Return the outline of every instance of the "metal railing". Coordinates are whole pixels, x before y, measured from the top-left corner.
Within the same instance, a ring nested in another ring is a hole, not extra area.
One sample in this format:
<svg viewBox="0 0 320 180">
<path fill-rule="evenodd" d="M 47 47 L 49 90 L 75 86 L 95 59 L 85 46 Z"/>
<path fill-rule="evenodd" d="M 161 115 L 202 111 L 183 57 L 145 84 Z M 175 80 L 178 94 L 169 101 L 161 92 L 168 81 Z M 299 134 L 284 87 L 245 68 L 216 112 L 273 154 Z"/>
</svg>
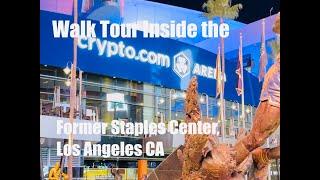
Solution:
<svg viewBox="0 0 320 180">
<path fill-rule="evenodd" d="M 56 116 L 59 117 L 69 118 L 69 112 L 66 107 L 66 110 L 65 110 L 60 106 L 54 106 L 54 101 L 40 99 L 40 115 Z M 82 111 L 78 111 L 76 115 L 77 118 L 83 120 L 90 120 L 99 121 L 99 119 L 96 119 L 92 117 L 86 116 L 84 112 Z M 91 109 L 89 110 L 96 111 L 96 107 L 92 106 L 86 106 L 86 110 Z M 82 116 L 79 115 L 79 113 L 82 113 Z"/>
</svg>

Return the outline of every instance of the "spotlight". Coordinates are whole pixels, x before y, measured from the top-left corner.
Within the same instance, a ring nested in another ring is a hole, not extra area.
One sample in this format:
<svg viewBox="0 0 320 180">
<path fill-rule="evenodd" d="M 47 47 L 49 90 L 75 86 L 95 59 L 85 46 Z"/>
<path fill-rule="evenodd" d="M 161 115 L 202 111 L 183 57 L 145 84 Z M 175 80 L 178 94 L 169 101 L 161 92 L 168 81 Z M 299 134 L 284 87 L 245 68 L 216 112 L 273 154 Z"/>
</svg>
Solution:
<svg viewBox="0 0 320 180">
<path fill-rule="evenodd" d="M 203 103 L 204 103 L 204 98 L 202 97 L 200 97 L 200 102 Z"/>
<path fill-rule="evenodd" d="M 233 103 L 231 107 L 234 111 L 236 109 L 236 105 L 234 104 Z"/>
<path fill-rule="evenodd" d="M 221 102 L 219 100 L 217 103 L 217 106 L 220 106 L 221 104 Z"/>
<path fill-rule="evenodd" d="M 248 107 L 246 110 L 246 113 L 250 113 L 250 109 Z"/>
<path fill-rule="evenodd" d="M 176 93 L 175 95 L 174 93 L 172 96 L 172 99 L 176 99 L 177 97 Z"/>
<path fill-rule="evenodd" d="M 45 138 L 41 137 L 40 140 L 40 144 L 44 144 L 45 140 Z"/>
<path fill-rule="evenodd" d="M 71 82 L 69 78 L 65 83 L 65 85 L 69 87 L 71 84 Z"/>
<path fill-rule="evenodd" d="M 161 104 L 165 102 L 165 101 L 162 97 L 159 101 L 159 104 Z"/>
<path fill-rule="evenodd" d="M 178 115 L 176 112 L 175 116 L 177 117 Z"/>
<path fill-rule="evenodd" d="M 71 70 L 67 65 L 63 70 L 66 75 L 70 74 Z"/>
</svg>

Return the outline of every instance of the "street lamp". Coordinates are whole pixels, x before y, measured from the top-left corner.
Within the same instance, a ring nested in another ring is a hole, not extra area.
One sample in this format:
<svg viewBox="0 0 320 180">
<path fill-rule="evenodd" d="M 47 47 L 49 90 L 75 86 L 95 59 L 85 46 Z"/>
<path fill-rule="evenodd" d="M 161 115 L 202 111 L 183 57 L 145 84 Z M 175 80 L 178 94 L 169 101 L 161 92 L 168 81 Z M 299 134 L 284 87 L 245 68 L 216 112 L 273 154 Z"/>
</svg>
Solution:
<svg viewBox="0 0 320 180">
<path fill-rule="evenodd" d="M 201 101 L 199 102 L 204 103 L 204 99 L 201 95 L 200 100 Z"/>
<path fill-rule="evenodd" d="M 236 110 L 236 106 L 233 102 L 231 108 L 234 110 Z"/>
<path fill-rule="evenodd" d="M 67 67 L 63 69 L 63 70 L 65 74 L 69 74 L 71 71 L 71 70 L 67 65 Z"/>
<path fill-rule="evenodd" d="M 164 98 L 160 98 L 159 103 L 159 104 L 163 104 L 165 102 Z"/>
<path fill-rule="evenodd" d="M 76 108 L 79 112 L 79 118 L 82 119 L 82 107 L 81 109 L 82 103 L 82 79 L 83 71 L 78 67 L 75 68 L 78 70 L 79 70 L 79 80 L 78 78 L 79 82 L 79 106 L 76 106 Z M 66 79 L 65 85 L 69 87 L 71 86 L 71 76 L 70 72 L 71 72 L 69 67 L 69 63 L 71 63 L 71 67 L 74 65 L 69 61 L 67 64 L 67 65 L 63 70 L 66 75 L 69 75 L 67 81 Z"/>
<path fill-rule="evenodd" d="M 156 114 L 155 115 L 158 120 L 159 114 L 161 117 L 161 112 L 159 110 L 159 105 L 163 104 L 165 101 L 165 99 L 161 97 L 160 99 L 158 96 L 155 96 L 155 110 Z"/>
<path fill-rule="evenodd" d="M 173 101 L 174 100 L 177 99 L 177 94 L 175 92 L 172 96 Z M 174 91 L 175 91 L 175 90 L 174 89 Z"/>
<path fill-rule="evenodd" d="M 176 99 L 177 98 L 176 91 L 174 89 L 170 89 L 169 96 L 169 120 L 171 120 L 172 116 L 171 118 L 172 111 L 171 113 L 172 109 L 172 99 Z"/>
<path fill-rule="evenodd" d="M 183 92 L 182 95 L 182 96 L 185 100 L 186 96 L 186 92 Z"/>
<path fill-rule="evenodd" d="M 234 113 L 233 113 L 235 109 L 236 111 L 236 104 L 235 106 L 234 102 L 232 102 L 231 109 L 232 109 L 231 112 L 230 127 L 229 126 L 230 131 L 228 132 L 232 132 L 228 134 L 231 136 L 234 136 L 235 135 L 234 128 Z"/>
<path fill-rule="evenodd" d="M 218 124 L 220 120 L 221 123 L 221 128 L 222 142 L 224 142 L 225 134 L 225 119 L 224 112 L 225 114 L 224 109 L 225 106 L 224 99 L 222 98 L 218 99 L 217 100 L 217 106 L 219 107 L 220 115 L 220 119 L 218 119 Z M 223 97 L 222 94 L 219 96 Z M 222 92 L 223 94 L 223 91 Z"/>
<path fill-rule="evenodd" d="M 68 64 L 72 62 L 68 61 L 67 66 L 63 69 L 64 73 L 68 75 L 69 73 L 70 75 L 71 70 L 68 65 L 70 65 Z"/>
<path fill-rule="evenodd" d="M 65 83 L 66 86 L 70 87 L 71 83 L 71 82 L 70 78 L 68 78 Z"/>
<path fill-rule="evenodd" d="M 206 99 L 204 100 L 203 96 L 200 97 L 200 101 L 202 104 L 205 100 L 206 104 L 206 115 L 208 120 L 209 116 L 209 98 L 207 94 L 203 93 L 201 94 L 205 95 Z"/>
<path fill-rule="evenodd" d="M 250 111 L 249 107 L 247 107 L 246 112 L 248 115 L 250 112 Z"/>
</svg>

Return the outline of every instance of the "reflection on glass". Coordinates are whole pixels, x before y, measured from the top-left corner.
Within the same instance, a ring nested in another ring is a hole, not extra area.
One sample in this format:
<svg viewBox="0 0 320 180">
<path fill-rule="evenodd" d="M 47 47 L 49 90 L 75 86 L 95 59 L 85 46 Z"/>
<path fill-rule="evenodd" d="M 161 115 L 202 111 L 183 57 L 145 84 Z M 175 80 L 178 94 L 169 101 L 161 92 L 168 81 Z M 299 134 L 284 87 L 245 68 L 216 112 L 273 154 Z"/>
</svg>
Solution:
<svg viewBox="0 0 320 180">
<path fill-rule="evenodd" d="M 145 120 L 156 122 L 166 122 L 169 120 L 170 100 L 170 89 L 156 86 L 150 84 L 121 79 L 120 78 L 104 77 L 88 73 L 84 73 L 83 77 L 84 81 L 82 86 L 83 90 L 82 103 L 84 113 L 87 109 L 91 109 L 97 112 L 99 116 L 99 121 L 108 122 L 115 119 L 121 120 L 125 120 L 129 122 L 141 122 Z M 40 67 L 41 72 L 40 81 L 40 99 L 52 104 L 54 99 L 54 87 L 60 86 L 60 102 L 68 104 L 69 102 L 70 88 L 65 85 L 66 76 L 61 69 L 57 69 L 50 67 L 45 67 Z M 229 135 L 235 134 L 241 125 L 239 122 L 239 116 L 241 113 L 241 108 L 239 108 L 239 103 L 226 101 L 226 126 L 225 132 Z M 182 122 L 185 118 L 184 108 L 185 98 L 185 92 L 180 90 L 175 90 L 171 97 L 171 118 Z M 209 97 L 208 110 L 210 120 L 217 121 L 219 110 L 219 101 L 213 97 Z M 255 107 L 247 106 L 245 108 L 246 119 L 245 119 L 247 128 L 250 128 L 256 109 Z M 206 117 L 206 101 L 205 96 L 200 96 L 199 99 L 202 115 Z M 231 124 L 230 120 L 233 120 L 233 124 Z"/>
</svg>

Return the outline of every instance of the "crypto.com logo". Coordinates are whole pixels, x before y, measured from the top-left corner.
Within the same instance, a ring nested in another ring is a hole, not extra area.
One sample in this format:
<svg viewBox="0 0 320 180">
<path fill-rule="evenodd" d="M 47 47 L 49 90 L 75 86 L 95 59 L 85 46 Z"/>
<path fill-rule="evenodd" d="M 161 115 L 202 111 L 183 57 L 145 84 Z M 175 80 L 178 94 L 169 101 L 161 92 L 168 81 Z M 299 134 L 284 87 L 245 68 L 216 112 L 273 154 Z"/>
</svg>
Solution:
<svg viewBox="0 0 320 180">
<path fill-rule="evenodd" d="M 190 61 L 186 55 L 182 52 L 181 52 L 177 54 L 176 54 L 173 59 L 173 69 L 176 74 L 181 78 L 183 78 L 190 73 Z"/>
</svg>

